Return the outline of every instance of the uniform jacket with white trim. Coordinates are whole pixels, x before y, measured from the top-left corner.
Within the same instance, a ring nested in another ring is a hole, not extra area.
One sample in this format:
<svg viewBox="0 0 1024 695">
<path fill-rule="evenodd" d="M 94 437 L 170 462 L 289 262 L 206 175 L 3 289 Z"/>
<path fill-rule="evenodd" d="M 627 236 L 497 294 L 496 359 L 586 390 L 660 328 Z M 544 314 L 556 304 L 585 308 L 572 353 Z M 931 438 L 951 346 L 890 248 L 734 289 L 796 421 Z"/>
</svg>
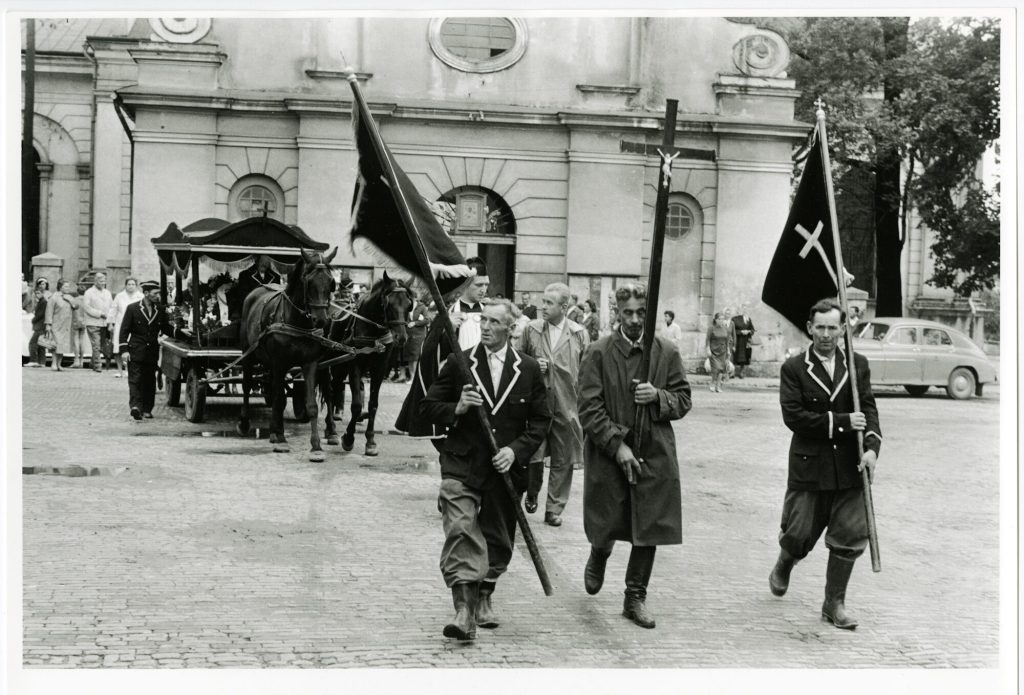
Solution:
<svg viewBox="0 0 1024 695">
<path fill-rule="evenodd" d="M 784 423 L 793 433 L 790 446 L 787 484 L 789 490 L 836 490 L 862 487 L 862 476 L 857 470 L 861 454 L 858 448 L 856 433 L 850 426 L 850 414 L 854 412 L 852 392 L 845 352 L 836 349 L 833 379 L 829 377 L 827 371 L 809 346 L 806 351 L 787 360 L 782 366 L 780 376 L 780 402 Z M 867 424 L 864 433 L 864 448 L 879 453 L 882 439 L 877 409 L 870 385 L 870 372 L 868 360 L 860 354 L 854 353 L 861 412 L 865 415 Z"/>
<path fill-rule="evenodd" d="M 464 352 L 476 385 L 484 400 L 484 408 L 498 446 L 511 448 L 516 457 L 510 472 L 517 489 L 525 489 L 527 464 L 547 433 L 551 419 L 544 380 L 536 360 L 509 345 L 497 392 L 493 388 L 485 347 L 482 343 Z M 420 415 L 431 422 L 448 428 L 445 440 L 440 446 L 440 462 L 442 477 L 462 480 L 467 486 L 480 490 L 488 489 L 499 482 L 500 476 L 493 466 L 485 435 L 475 414 L 469 411 L 458 417 L 454 413 L 463 385 L 455 360 L 448 359 L 418 407 Z"/>
</svg>

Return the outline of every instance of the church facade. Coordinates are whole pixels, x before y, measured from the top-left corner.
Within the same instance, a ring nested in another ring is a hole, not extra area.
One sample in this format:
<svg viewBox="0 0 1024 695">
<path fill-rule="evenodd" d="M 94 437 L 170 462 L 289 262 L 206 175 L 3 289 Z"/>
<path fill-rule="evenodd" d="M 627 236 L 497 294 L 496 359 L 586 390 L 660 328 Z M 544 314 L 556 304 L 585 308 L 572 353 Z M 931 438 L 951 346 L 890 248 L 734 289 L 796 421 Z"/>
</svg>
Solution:
<svg viewBox="0 0 1024 695">
<path fill-rule="evenodd" d="M 812 126 L 792 117 L 798 86 L 787 77 L 788 47 L 779 35 L 746 23 L 711 17 L 331 18 L 38 20 L 34 128 L 40 180 L 37 272 L 75 277 L 93 267 L 112 271 L 115 290 L 127 274 L 153 278 L 160 270 L 150 242 L 173 221 L 181 227 L 207 217 L 233 221 L 264 213 L 340 249 L 334 262 L 363 284 L 381 275 L 376 255 L 348 244 L 349 215 L 356 172 L 346 65 L 353 67 L 386 143 L 465 254 L 485 257 L 492 281 L 491 293 L 536 303 L 548 282 L 567 282 L 580 299 L 593 299 L 606 323 L 615 286 L 646 277 L 666 98 L 679 101 L 660 310 L 672 309 L 684 333 L 683 357 L 702 361 L 705 332 L 715 311 L 746 304 L 762 337 L 754 361 L 774 362 L 801 337 L 760 300 L 761 284 L 788 212 L 794 151 Z M 925 290 L 921 273 L 904 272 L 908 305 Z M 927 255 L 922 242 L 904 252 Z M 920 268 L 919 258 L 907 259 L 907 269 Z"/>
</svg>

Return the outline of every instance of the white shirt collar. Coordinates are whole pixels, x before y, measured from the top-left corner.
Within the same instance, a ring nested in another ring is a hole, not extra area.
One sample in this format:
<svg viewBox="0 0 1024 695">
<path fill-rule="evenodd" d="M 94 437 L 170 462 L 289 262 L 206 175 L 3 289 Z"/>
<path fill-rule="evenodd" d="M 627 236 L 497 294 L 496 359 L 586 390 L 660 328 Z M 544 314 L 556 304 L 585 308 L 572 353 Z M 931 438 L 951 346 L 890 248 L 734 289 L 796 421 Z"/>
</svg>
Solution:
<svg viewBox="0 0 1024 695">
<path fill-rule="evenodd" d="M 499 350 L 493 351 L 485 347 L 485 352 L 486 350 L 489 360 L 491 355 L 496 355 L 500 361 L 504 362 L 506 358 L 508 346 L 508 343 L 505 343 Z"/>
<path fill-rule="evenodd" d="M 835 358 L 835 352 L 833 352 L 831 357 L 826 357 L 822 355 L 816 351 L 812 349 L 812 351 L 815 355 L 821 362 L 826 363 L 834 362 Z"/>
</svg>

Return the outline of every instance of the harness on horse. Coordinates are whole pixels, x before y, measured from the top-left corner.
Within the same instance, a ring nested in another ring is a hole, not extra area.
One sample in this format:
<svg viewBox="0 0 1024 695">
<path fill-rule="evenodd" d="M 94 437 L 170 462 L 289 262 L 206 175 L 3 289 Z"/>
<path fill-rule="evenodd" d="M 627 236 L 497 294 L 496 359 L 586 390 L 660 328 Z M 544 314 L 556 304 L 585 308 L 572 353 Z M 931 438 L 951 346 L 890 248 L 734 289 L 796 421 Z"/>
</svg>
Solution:
<svg viewBox="0 0 1024 695">
<path fill-rule="evenodd" d="M 275 334 L 313 341 L 325 348 L 332 351 L 344 353 L 319 362 L 318 370 L 350 361 L 362 355 L 384 353 L 395 340 L 391 327 L 405 322 L 399 319 L 388 321 L 383 325 L 365 317 L 352 310 L 330 302 L 326 304 L 309 304 L 310 308 L 333 307 L 342 311 L 339 316 L 331 318 L 331 328 L 336 322 L 351 318 L 353 319 L 343 343 L 326 338 L 323 328 L 303 329 L 283 321 L 274 321 L 277 310 L 269 312 L 272 322 L 264 328 L 256 339 L 243 354 L 224 368 L 208 379 L 213 380 L 240 364 L 257 349 L 268 336 Z M 273 294 L 267 298 L 266 303 L 282 299 L 287 302 L 299 313 L 309 319 L 313 318 L 309 312 L 296 305 L 283 289 L 272 289 Z M 379 337 L 354 335 L 356 321 L 361 321 L 370 325 L 376 329 L 385 332 Z M 382 310 L 386 309 L 388 293 L 381 296 Z M 328 268 L 325 264 L 319 263 L 314 268 Z M 402 287 L 403 292 L 409 291 Z"/>
</svg>

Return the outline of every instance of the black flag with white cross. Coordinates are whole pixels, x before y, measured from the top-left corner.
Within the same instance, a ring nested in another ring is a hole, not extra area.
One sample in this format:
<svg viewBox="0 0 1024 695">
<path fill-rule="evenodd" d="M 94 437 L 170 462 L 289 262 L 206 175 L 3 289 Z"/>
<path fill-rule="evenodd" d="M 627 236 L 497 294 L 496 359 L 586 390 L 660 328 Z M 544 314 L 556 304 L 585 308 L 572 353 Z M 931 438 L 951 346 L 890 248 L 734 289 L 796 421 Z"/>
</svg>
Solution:
<svg viewBox="0 0 1024 695">
<path fill-rule="evenodd" d="M 784 230 L 768 271 L 762 294 L 762 301 L 776 310 L 801 330 L 806 330 L 809 308 L 821 298 L 835 297 L 839 291 L 836 259 L 821 148 L 820 137 L 816 129 L 813 141 Z"/>
</svg>

